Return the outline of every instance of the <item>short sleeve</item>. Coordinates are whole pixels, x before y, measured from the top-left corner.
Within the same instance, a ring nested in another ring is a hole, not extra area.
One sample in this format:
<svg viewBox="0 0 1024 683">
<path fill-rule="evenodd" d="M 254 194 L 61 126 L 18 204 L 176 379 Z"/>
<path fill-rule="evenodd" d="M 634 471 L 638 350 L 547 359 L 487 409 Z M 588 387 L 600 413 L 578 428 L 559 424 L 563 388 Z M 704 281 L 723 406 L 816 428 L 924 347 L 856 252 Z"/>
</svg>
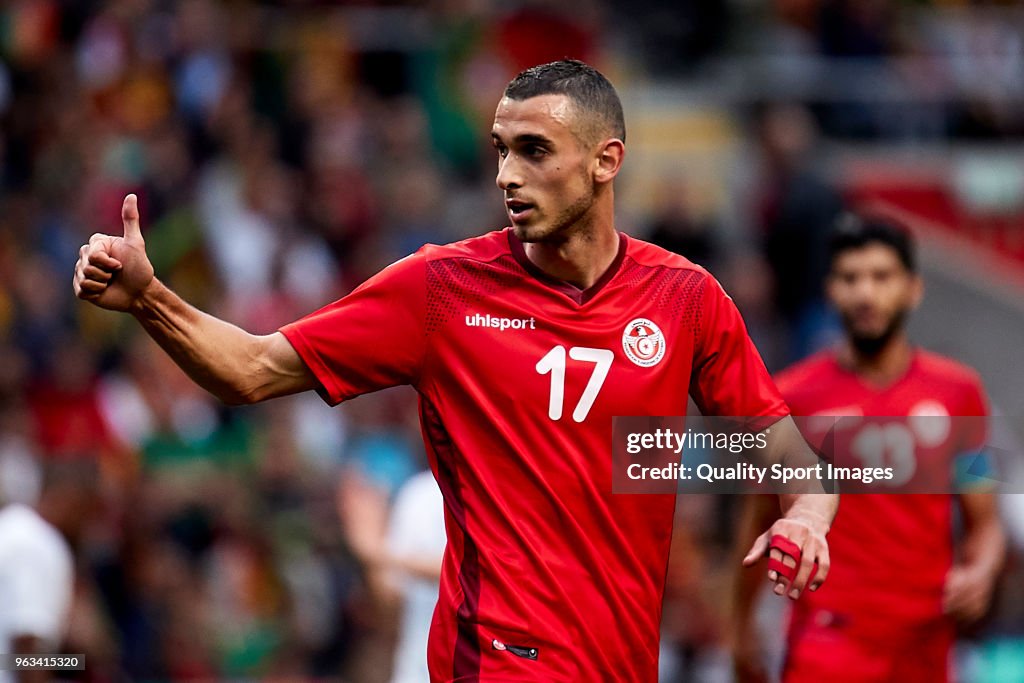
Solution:
<svg viewBox="0 0 1024 683">
<path fill-rule="evenodd" d="M 997 465 L 988 444 L 990 415 L 988 398 L 980 378 L 974 378 L 964 391 L 964 402 L 957 416 L 952 419 L 961 425 L 958 448 L 954 461 L 954 486 L 958 492 L 990 490 L 994 487 L 998 477 Z"/>
<path fill-rule="evenodd" d="M 733 301 L 713 277 L 708 276 L 703 288 L 701 313 L 697 329 L 690 392 L 702 413 L 707 416 L 738 417 L 765 417 L 780 418 L 788 415 L 789 411 L 748 334 L 744 323 Z M 763 425 L 769 426 L 772 420 Z"/>
<path fill-rule="evenodd" d="M 392 264 L 365 282 L 348 295 L 321 309 L 280 329 L 322 386 L 324 399 L 332 405 L 362 394 L 393 386 L 418 383 L 425 351 L 425 257 L 421 251 Z"/>
<path fill-rule="evenodd" d="M 974 376 L 964 391 L 964 404 L 959 414 L 962 418 L 963 427 L 961 436 L 960 451 L 965 452 L 978 451 L 984 447 L 988 438 L 989 416 L 990 416 L 989 401 L 984 387 L 980 379 Z"/>
</svg>

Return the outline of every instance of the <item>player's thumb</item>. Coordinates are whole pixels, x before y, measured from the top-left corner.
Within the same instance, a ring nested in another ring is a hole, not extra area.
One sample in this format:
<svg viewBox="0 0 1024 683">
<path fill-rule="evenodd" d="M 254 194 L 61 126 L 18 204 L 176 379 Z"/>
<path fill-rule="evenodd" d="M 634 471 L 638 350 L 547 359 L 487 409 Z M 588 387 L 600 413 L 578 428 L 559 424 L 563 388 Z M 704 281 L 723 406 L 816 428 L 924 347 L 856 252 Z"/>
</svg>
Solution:
<svg viewBox="0 0 1024 683">
<path fill-rule="evenodd" d="M 754 565 L 767 552 L 769 540 L 767 532 L 758 537 L 749 551 L 742 561 L 742 565 L 748 567 Z"/>
<path fill-rule="evenodd" d="M 137 196 L 134 194 L 128 194 L 124 200 L 122 208 L 122 217 L 124 232 L 124 237 L 126 241 L 143 241 L 139 217 Z"/>
</svg>

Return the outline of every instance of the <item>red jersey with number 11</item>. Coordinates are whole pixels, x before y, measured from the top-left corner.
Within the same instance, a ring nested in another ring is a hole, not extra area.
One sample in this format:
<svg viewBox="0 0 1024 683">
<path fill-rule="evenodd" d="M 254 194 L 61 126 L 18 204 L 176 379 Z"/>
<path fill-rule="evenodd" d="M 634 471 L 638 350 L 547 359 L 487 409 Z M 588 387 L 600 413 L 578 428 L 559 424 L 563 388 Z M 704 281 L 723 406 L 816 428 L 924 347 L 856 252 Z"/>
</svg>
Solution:
<svg viewBox="0 0 1024 683">
<path fill-rule="evenodd" d="M 584 292 L 548 277 L 528 260 L 523 246 L 508 229 L 446 246 L 429 246 L 383 270 L 347 297 L 281 330 L 322 383 L 326 399 L 333 403 L 388 386 L 407 383 L 419 391 L 422 428 L 431 466 L 444 496 L 448 542 L 427 657 L 432 681 L 656 681 L 661 606 L 675 498 L 671 495 L 612 495 L 612 416 L 685 415 L 688 391 L 707 415 L 780 416 L 788 413 L 750 340 L 735 306 L 708 272 L 681 257 L 622 234 L 616 260 L 594 286 Z"/>
</svg>

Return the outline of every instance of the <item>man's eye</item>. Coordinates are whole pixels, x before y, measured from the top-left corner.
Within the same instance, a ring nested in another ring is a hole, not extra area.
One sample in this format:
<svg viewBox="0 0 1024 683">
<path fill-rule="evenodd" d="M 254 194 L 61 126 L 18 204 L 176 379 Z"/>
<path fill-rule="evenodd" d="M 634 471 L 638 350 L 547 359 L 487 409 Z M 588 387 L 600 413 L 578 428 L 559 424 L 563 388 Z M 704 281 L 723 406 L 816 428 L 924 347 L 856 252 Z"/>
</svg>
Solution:
<svg viewBox="0 0 1024 683">
<path fill-rule="evenodd" d="M 531 157 L 538 157 L 542 156 L 546 154 L 546 150 L 542 147 L 537 145 L 528 145 L 524 150 L 527 155 Z"/>
<path fill-rule="evenodd" d="M 504 158 L 508 155 L 508 148 L 503 145 L 494 145 L 499 157 Z"/>
</svg>

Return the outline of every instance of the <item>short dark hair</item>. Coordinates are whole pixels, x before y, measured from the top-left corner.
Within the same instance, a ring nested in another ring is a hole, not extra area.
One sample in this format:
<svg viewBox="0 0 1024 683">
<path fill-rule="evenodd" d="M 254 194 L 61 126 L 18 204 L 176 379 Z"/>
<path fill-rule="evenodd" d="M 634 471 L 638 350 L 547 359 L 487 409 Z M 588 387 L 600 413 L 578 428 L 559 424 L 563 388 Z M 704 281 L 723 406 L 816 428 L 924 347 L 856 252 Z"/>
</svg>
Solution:
<svg viewBox="0 0 1024 683">
<path fill-rule="evenodd" d="M 626 133 L 622 105 L 617 93 L 607 78 L 594 68 L 579 60 L 564 59 L 528 68 L 519 74 L 505 87 L 504 96 L 518 101 L 549 94 L 565 95 L 572 101 L 582 115 L 586 116 L 594 125 L 584 134 L 593 137 L 609 133 L 624 142 Z"/>
<path fill-rule="evenodd" d="M 917 273 L 916 247 L 914 238 L 910 230 L 902 223 L 889 216 L 869 215 L 848 212 L 840 215 L 835 224 L 830 238 L 828 254 L 830 267 L 834 266 L 836 258 L 845 251 L 862 248 L 873 243 L 881 244 L 893 249 L 908 272 Z"/>
</svg>

